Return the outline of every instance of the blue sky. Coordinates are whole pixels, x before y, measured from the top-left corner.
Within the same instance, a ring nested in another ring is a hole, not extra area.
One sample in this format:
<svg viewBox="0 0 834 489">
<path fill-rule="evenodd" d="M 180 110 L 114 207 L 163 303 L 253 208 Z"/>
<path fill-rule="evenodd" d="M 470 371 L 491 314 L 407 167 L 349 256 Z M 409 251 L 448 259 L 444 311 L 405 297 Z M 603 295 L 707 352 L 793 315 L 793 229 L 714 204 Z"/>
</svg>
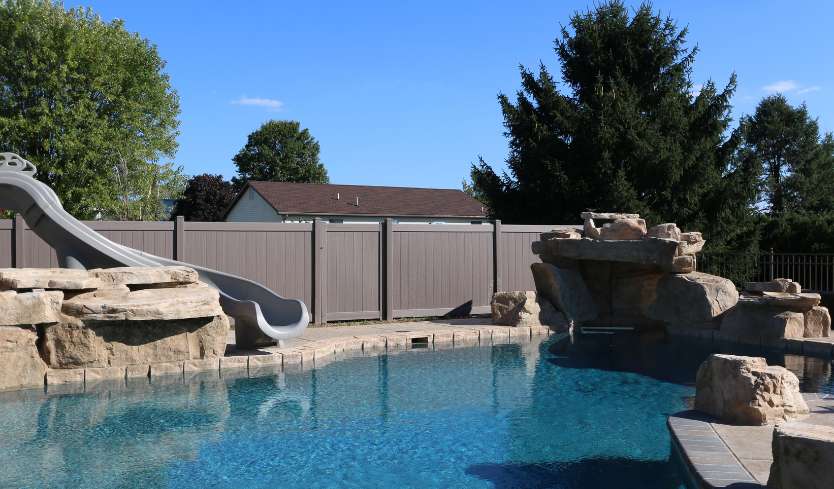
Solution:
<svg viewBox="0 0 834 489">
<path fill-rule="evenodd" d="M 458 188 L 479 154 L 500 169 L 508 152 L 496 96 L 499 92 L 512 93 L 519 87 L 518 64 L 536 66 L 540 60 L 559 73 L 552 42 L 573 11 L 588 9 L 589 1 L 411 1 L 293 2 L 279 1 L 211 2 L 146 0 L 141 2 L 113 1 L 67 2 L 66 6 L 89 5 L 106 19 L 122 18 L 128 27 L 157 45 L 181 100 L 180 148 L 175 160 L 189 175 L 206 172 L 234 176 L 233 158 L 251 131 L 270 118 L 299 120 L 321 142 L 321 157 L 334 183 Z M 700 46 L 693 79 L 697 85 L 710 78 L 723 85 L 734 70 L 740 82 L 733 101 L 735 117 L 752 112 L 762 96 L 781 90 L 793 104 L 804 101 L 825 131 L 834 131 L 834 35 L 831 30 L 834 2 L 739 0 L 730 1 L 702 0 L 695 2 L 657 1 L 654 8 L 690 27 L 689 41 Z"/>
</svg>

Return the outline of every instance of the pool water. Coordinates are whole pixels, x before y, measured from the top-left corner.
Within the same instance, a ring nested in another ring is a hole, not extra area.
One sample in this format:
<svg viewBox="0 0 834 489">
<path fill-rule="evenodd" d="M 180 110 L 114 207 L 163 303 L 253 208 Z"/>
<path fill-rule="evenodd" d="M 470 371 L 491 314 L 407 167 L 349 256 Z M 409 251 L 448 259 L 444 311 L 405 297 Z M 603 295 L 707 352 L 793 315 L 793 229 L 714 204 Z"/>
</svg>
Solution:
<svg viewBox="0 0 834 489">
<path fill-rule="evenodd" d="M 684 488 L 681 469 L 671 454 L 665 416 L 687 408 L 697 365 L 712 351 L 756 352 L 659 336 L 622 334 L 584 336 L 571 343 L 534 339 L 532 343 L 500 345 L 349 358 L 317 369 L 246 378 L 212 378 L 209 374 L 184 384 L 131 383 L 127 388 L 99 388 L 83 394 L 51 395 L 30 391 L 0 395 L 0 487 L 105 487 L 330 488 L 334 487 L 429 488 Z M 830 362 L 774 353 L 767 356 L 770 363 L 785 364 L 800 376 L 804 390 L 833 392 Z"/>
</svg>

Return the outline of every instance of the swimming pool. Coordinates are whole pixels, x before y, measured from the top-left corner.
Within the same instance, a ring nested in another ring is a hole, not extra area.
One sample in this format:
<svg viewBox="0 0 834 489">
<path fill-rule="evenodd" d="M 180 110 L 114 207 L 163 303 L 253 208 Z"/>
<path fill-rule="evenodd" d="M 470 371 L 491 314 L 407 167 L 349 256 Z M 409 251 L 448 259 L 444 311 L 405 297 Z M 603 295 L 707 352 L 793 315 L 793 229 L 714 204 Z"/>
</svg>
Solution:
<svg viewBox="0 0 834 489">
<path fill-rule="evenodd" d="M 325 488 L 340 487 L 593 488 L 597 487 L 684 488 L 679 467 L 671 458 L 666 415 L 686 408 L 696 367 L 711 351 L 757 352 L 659 336 L 620 334 L 585 336 L 573 343 L 534 339 L 528 343 L 423 351 L 350 358 L 316 369 L 245 378 L 211 378 L 210 374 L 183 384 L 131 383 L 127 389 L 98 389 L 82 394 L 46 396 L 39 392 L 6 393 L 0 397 L 0 456 L 4 462 L 0 477 L 1 487 L 218 487 L 222 488 L 283 487 Z M 801 377 L 804 390 L 832 392 L 831 362 L 772 353 L 769 362 L 785 364 Z"/>
</svg>

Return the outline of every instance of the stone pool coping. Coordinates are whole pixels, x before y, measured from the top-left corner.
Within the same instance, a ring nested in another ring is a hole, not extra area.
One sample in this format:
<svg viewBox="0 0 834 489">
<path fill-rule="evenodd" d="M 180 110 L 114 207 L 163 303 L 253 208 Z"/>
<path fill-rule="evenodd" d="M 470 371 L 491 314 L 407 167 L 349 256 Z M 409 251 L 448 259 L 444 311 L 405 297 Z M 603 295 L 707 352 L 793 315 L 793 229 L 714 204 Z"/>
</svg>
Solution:
<svg viewBox="0 0 834 489">
<path fill-rule="evenodd" d="M 719 330 L 688 328 L 667 328 L 669 335 L 697 338 L 718 342 L 723 342 L 757 346 L 764 348 L 773 348 L 780 349 L 787 353 L 826 358 L 834 358 L 834 337 L 812 338 L 785 338 L 775 341 L 762 338 L 752 338 L 725 333 Z"/>
<path fill-rule="evenodd" d="M 99 388 L 111 389 L 146 380 L 152 383 L 166 383 L 185 382 L 194 379 L 272 375 L 287 370 L 302 370 L 319 368 L 338 360 L 357 356 L 389 354 L 412 350 L 430 350 L 527 342 L 536 337 L 545 337 L 555 333 L 547 326 L 517 327 L 493 325 L 485 318 L 459 319 L 386 323 L 369 325 L 317 327 L 307 329 L 302 337 L 291 340 L 283 347 L 272 346 L 251 350 L 238 350 L 234 343 L 234 334 L 230 332 L 226 355 L 216 358 L 99 368 L 48 369 L 45 378 L 46 394 L 78 393 Z M 567 338 L 568 333 L 557 333 Z"/>
<path fill-rule="evenodd" d="M 756 426 L 739 426 L 722 423 L 707 415 L 694 411 L 685 411 L 668 417 L 667 423 L 672 437 L 673 446 L 689 473 L 692 482 L 700 489 L 726 488 L 741 489 L 765 489 L 773 459 L 771 447 L 774 425 Z M 815 424 L 834 426 L 834 395 L 828 394 L 804 393 L 811 412 L 809 416 L 799 421 Z"/>
</svg>

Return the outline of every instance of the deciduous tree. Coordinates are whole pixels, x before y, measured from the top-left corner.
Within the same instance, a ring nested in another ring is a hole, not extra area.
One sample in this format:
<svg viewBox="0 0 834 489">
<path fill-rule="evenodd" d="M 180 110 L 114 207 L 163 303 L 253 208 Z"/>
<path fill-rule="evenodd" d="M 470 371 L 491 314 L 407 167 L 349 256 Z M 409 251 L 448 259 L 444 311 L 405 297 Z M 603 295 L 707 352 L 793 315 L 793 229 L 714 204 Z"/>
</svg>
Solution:
<svg viewBox="0 0 834 489">
<path fill-rule="evenodd" d="M 314 183 L 328 183 L 329 179 L 325 167 L 319 160 L 320 145 L 307 129 L 301 127 L 298 121 L 270 120 L 248 136 L 247 144 L 232 158 L 238 169 L 238 175 L 235 180 L 236 186 L 241 186 L 244 181 L 251 180 Z"/>
<path fill-rule="evenodd" d="M 189 179 L 182 196 L 177 202 L 172 213 L 172 217 L 180 215 L 189 221 L 222 221 L 224 213 L 235 198 L 236 193 L 233 184 L 225 180 L 222 175 L 203 174 L 194 176 Z"/>
<path fill-rule="evenodd" d="M 69 212 L 80 218 L 92 218 L 98 214 L 127 219 L 158 219 L 161 215 L 160 198 L 172 197 L 181 180 L 181 170 L 169 164 L 159 165 L 160 160 L 173 157 L 177 148 L 178 98 L 164 69 L 165 65 L 155 46 L 137 34 L 128 32 L 121 20 L 105 22 L 88 9 L 66 9 L 60 4 L 45 0 L 5 0 L 0 5 L 0 150 L 16 152 L 38 165 L 37 177 L 54 189 Z"/>
</svg>

